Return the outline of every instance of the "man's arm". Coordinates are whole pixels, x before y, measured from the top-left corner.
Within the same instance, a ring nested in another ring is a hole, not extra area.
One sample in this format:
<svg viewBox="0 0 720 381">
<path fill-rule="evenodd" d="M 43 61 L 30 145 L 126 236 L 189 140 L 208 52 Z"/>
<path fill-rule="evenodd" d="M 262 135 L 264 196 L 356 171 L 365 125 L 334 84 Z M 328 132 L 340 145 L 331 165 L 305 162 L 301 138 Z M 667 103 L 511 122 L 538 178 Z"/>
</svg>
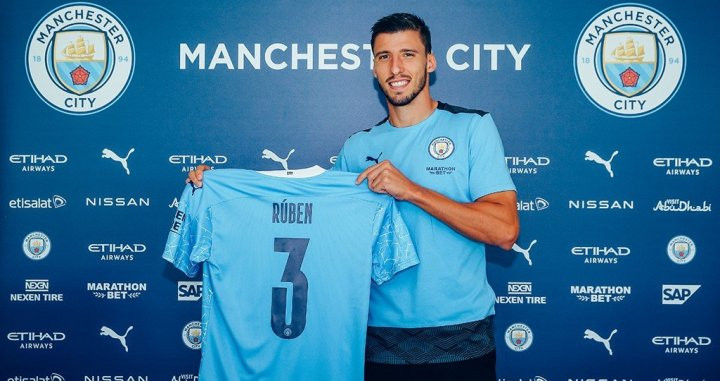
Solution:
<svg viewBox="0 0 720 381">
<path fill-rule="evenodd" d="M 408 179 L 387 160 L 369 167 L 358 176 L 356 183 L 359 184 L 367 178 L 369 188 L 375 192 L 388 194 L 399 200 L 407 201 L 416 205 L 460 233 L 471 239 L 498 246 L 506 250 L 510 250 L 519 233 L 519 221 L 516 206 L 516 193 L 512 191 L 505 191 L 489 194 L 469 203 L 461 203 L 453 200 L 437 192 L 414 183 Z"/>
</svg>

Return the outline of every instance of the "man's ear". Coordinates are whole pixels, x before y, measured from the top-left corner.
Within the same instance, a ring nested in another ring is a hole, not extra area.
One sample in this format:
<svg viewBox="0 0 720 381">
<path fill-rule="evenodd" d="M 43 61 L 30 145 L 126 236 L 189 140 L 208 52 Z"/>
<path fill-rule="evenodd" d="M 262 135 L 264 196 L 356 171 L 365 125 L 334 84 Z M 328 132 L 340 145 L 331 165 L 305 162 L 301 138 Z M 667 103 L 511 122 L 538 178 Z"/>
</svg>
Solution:
<svg viewBox="0 0 720 381">
<path fill-rule="evenodd" d="M 428 73 L 433 72 L 436 70 L 437 65 L 434 53 L 433 54 L 432 52 L 427 54 L 427 62 L 426 66 L 427 70 Z"/>
</svg>

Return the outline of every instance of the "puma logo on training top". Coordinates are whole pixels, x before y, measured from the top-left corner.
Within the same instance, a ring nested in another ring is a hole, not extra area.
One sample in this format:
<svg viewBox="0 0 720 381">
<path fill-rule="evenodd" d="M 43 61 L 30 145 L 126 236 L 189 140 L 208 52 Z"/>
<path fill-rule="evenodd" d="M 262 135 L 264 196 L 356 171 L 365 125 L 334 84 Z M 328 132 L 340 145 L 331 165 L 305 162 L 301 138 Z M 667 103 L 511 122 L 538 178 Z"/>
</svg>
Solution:
<svg viewBox="0 0 720 381">
<path fill-rule="evenodd" d="M 128 151 L 127 155 L 123 158 L 121 158 L 115 153 L 111 150 L 106 148 L 102 150 L 102 158 L 108 158 L 121 163 L 127 174 L 128 175 L 130 175 L 130 171 L 128 167 L 127 160 L 132 153 L 134 152 L 134 148 L 132 148 Z"/>
<path fill-rule="evenodd" d="M 374 161 L 377 165 L 379 162 L 379 158 L 381 157 L 382 153 L 382 151 L 378 156 L 377 158 L 374 158 L 370 156 L 366 156 L 366 161 Z"/>
<path fill-rule="evenodd" d="M 609 173 L 611 178 L 614 177 L 614 174 L 611 167 L 611 162 L 614 158 L 620 151 L 614 151 L 609 160 L 605 160 L 595 153 L 591 151 L 587 151 L 585 154 L 585 160 L 589 160 L 599 164 L 603 165 Z"/>
<path fill-rule="evenodd" d="M 289 171 L 287 162 L 290 156 L 294 153 L 295 149 L 291 149 L 287 155 L 284 159 L 281 158 L 273 152 L 265 148 L 262 152 L 262 158 L 267 159 L 273 160 L 273 161 L 281 163 L 281 164 L 285 170 L 285 171 Z"/>
<path fill-rule="evenodd" d="M 530 266 L 532 266 L 532 261 L 530 257 L 530 251 L 533 246 L 537 241 L 538 240 L 533 240 L 527 249 L 524 249 L 519 246 L 515 243 L 512 248 L 515 252 L 522 253 L 525 258 Z"/>
<path fill-rule="evenodd" d="M 129 332 L 129 331 L 133 329 L 133 326 L 129 326 L 124 335 L 120 336 L 115 331 L 110 328 L 103 326 L 101 329 L 100 335 L 103 336 L 108 336 L 115 339 L 119 340 L 121 344 L 125 349 L 126 352 L 128 352 L 128 348 L 126 344 L 126 337 Z"/>
<path fill-rule="evenodd" d="M 589 329 L 586 329 L 584 333 L 585 333 L 584 338 L 587 339 L 591 339 L 598 342 L 602 343 L 608 351 L 611 356 L 613 355 L 612 349 L 611 349 L 610 345 L 610 341 L 614 334 L 617 333 L 617 329 L 613 329 L 613 330 L 610 335 L 606 340 L 601 337 L 595 332 Z"/>
</svg>

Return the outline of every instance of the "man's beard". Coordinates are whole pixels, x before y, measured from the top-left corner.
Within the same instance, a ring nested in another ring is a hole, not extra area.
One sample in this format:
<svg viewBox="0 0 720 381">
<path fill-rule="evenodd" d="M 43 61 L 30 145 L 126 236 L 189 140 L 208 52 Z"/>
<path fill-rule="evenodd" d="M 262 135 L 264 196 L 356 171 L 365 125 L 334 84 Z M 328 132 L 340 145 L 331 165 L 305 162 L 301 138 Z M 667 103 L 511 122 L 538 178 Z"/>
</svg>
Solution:
<svg viewBox="0 0 720 381">
<path fill-rule="evenodd" d="M 424 74 L 420 80 L 417 87 L 413 90 L 411 94 L 404 98 L 397 100 L 390 96 L 386 90 L 381 86 L 381 88 L 387 99 L 390 104 L 397 107 L 406 105 L 412 102 L 423 89 L 426 85 L 427 74 L 427 69 Z"/>
</svg>

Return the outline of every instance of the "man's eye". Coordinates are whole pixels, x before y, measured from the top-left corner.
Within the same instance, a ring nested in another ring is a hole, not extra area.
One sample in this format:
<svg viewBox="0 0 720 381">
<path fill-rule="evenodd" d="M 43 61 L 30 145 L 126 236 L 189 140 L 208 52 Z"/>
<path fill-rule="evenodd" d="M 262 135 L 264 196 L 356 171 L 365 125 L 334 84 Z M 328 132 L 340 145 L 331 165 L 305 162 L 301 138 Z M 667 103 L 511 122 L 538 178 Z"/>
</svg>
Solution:
<svg viewBox="0 0 720 381">
<path fill-rule="evenodd" d="M 378 58 L 376 59 L 381 60 L 385 60 L 389 57 L 386 55 L 380 55 L 376 57 Z"/>
<path fill-rule="evenodd" d="M 415 55 L 415 54 L 411 52 L 408 52 L 404 53 L 404 56 L 407 57 L 414 57 Z"/>
</svg>

